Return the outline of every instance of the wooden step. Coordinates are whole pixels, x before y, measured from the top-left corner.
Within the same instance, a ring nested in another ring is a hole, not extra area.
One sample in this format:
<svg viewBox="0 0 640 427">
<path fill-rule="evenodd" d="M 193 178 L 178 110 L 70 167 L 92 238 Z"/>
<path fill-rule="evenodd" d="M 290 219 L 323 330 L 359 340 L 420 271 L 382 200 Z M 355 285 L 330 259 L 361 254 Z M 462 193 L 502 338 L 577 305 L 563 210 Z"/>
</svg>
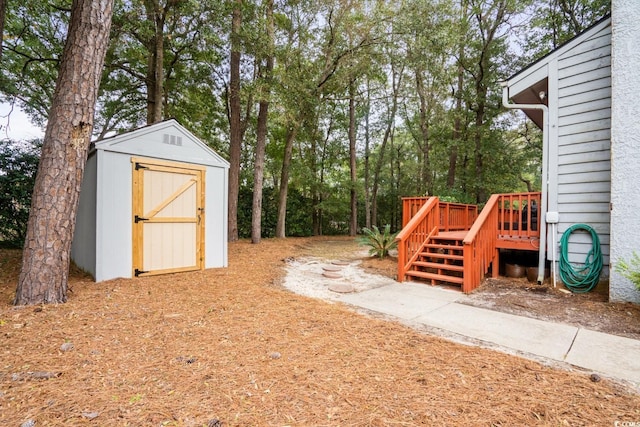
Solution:
<svg viewBox="0 0 640 427">
<path fill-rule="evenodd" d="M 406 275 L 409 276 L 427 280 L 431 280 L 433 282 L 437 282 L 435 281 L 450 283 L 458 285 L 462 285 L 463 281 L 462 277 L 444 275 L 440 274 L 432 273 L 420 271 L 411 270 L 406 272 Z"/>
<path fill-rule="evenodd" d="M 442 236 L 438 235 L 440 236 L 434 236 L 429 240 L 436 242 L 443 242 L 443 244 L 446 244 L 452 246 L 461 246 L 463 245 L 463 241 L 459 239 L 454 237 Z"/>
<path fill-rule="evenodd" d="M 419 254 L 419 257 L 426 258 L 437 259 L 450 260 L 459 261 L 463 261 L 464 258 L 463 255 L 447 254 L 443 254 L 435 252 L 426 252 L 424 251 Z"/>
<path fill-rule="evenodd" d="M 464 267 L 461 265 L 441 263 L 434 262 L 418 261 L 414 261 L 413 266 L 416 266 L 426 268 L 431 268 L 440 270 L 444 270 L 460 272 L 464 272 Z"/>
<path fill-rule="evenodd" d="M 453 254 L 462 255 L 463 251 L 463 247 L 453 247 L 443 246 L 429 245 L 425 245 L 422 251 L 423 253 L 426 252 L 436 254 Z"/>
<path fill-rule="evenodd" d="M 431 282 L 431 284 L 448 284 L 461 286 L 463 282 L 462 276 L 464 273 L 463 258 L 463 243 L 460 237 L 438 235 L 431 238 L 420 253 L 417 259 L 405 274 L 416 279 Z"/>
</svg>

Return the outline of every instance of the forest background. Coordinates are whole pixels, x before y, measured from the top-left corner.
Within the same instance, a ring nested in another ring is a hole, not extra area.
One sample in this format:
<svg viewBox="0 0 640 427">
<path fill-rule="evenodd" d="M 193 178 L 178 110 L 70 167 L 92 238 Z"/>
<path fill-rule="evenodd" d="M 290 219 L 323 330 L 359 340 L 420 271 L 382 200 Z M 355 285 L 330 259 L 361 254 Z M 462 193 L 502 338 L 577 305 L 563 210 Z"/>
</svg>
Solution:
<svg viewBox="0 0 640 427">
<path fill-rule="evenodd" d="M 523 115 L 502 108 L 500 82 L 610 13 L 610 0 L 412 0 L 402 1 L 316 0 L 116 0 L 93 132 L 96 140 L 172 117 L 229 160 L 229 239 L 315 235 L 357 233 L 361 227 L 390 224 L 394 231 L 401 227 L 401 196 L 438 195 L 444 200 L 483 204 L 491 193 L 539 190 L 542 135 Z M 0 0 L 6 9 L 0 68 L 0 101 L 25 111 L 36 124 L 43 125 L 48 117 L 69 20 L 71 0 L 24 0 L 20 2 Z M 2 141 L 2 181 L 12 178 L 11 192 L 19 193 L 34 175 L 39 141 L 7 141 Z M 14 228 L 26 227 L 28 201 L 12 204 L 9 217 L 2 201 L 2 217 L 15 219 Z"/>
</svg>

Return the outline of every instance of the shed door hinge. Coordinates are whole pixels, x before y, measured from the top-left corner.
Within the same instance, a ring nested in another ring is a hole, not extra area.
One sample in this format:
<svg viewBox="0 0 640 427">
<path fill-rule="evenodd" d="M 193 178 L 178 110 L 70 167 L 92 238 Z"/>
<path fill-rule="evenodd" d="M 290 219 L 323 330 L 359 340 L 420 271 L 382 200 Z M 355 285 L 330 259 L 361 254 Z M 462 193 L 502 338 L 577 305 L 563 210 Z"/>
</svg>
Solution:
<svg viewBox="0 0 640 427">
<path fill-rule="evenodd" d="M 137 277 L 143 274 L 148 273 L 148 271 L 143 271 L 136 268 L 134 272 L 135 276 Z"/>
<path fill-rule="evenodd" d="M 134 220 L 135 223 L 137 223 L 141 221 L 148 221 L 148 218 L 141 217 L 137 215 L 135 215 Z"/>
<path fill-rule="evenodd" d="M 149 169 L 148 167 L 143 165 L 140 163 L 135 163 L 135 170 L 145 169 Z"/>
</svg>

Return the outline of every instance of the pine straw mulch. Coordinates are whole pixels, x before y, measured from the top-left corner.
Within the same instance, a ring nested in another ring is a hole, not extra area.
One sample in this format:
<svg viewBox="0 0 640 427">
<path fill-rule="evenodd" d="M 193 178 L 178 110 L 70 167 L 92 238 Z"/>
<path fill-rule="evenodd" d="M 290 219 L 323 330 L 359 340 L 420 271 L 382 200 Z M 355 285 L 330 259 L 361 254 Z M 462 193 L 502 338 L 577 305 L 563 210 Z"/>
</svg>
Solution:
<svg viewBox="0 0 640 427">
<path fill-rule="evenodd" d="M 282 239 L 252 245 L 245 241 L 229 244 L 229 268 L 127 280 L 121 279 L 96 284 L 78 272 L 72 272 L 69 301 L 64 305 L 37 307 L 14 307 L 10 305 L 19 266 L 19 252 L 0 250 L 0 425 L 71 426 L 77 425 L 122 426 L 257 426 L 522 425 L 612 425 L 616 421 L 640 422 L 640 398 L 634 391 L 607 380 L 592 382 L 587 372 L 570 372 L 483 348 L 465 346 L 420 333 L 398 323 L 367 317 L 346 307 L 296 295 L 279 287 L 286 258 L 302 255 L 312 239 Z"/>
</svg>

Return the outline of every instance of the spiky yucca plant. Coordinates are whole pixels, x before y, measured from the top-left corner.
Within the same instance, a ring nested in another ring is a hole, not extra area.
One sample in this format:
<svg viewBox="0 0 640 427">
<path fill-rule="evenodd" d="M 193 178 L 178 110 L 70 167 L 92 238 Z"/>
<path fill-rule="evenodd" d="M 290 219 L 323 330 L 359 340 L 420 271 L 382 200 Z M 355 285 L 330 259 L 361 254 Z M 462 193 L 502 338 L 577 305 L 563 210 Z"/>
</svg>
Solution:
<svg viewBox="0 0 640 427">
<path fill-rule="evenodd" d="M 390 233 L 390 224 L 387 224 L 381 233 L 375 224 L 371 229 L 363 228 L 363 235 L 357 239 L 359 244 L 366 246 L 370 246 L 369 253 L 371 255 L 377 255 L 382 259 L 388 255 L 389 251 L 397 247 L 397 243 L 395 240 L 397 233 L 393 234 Z"/>
</svg>

